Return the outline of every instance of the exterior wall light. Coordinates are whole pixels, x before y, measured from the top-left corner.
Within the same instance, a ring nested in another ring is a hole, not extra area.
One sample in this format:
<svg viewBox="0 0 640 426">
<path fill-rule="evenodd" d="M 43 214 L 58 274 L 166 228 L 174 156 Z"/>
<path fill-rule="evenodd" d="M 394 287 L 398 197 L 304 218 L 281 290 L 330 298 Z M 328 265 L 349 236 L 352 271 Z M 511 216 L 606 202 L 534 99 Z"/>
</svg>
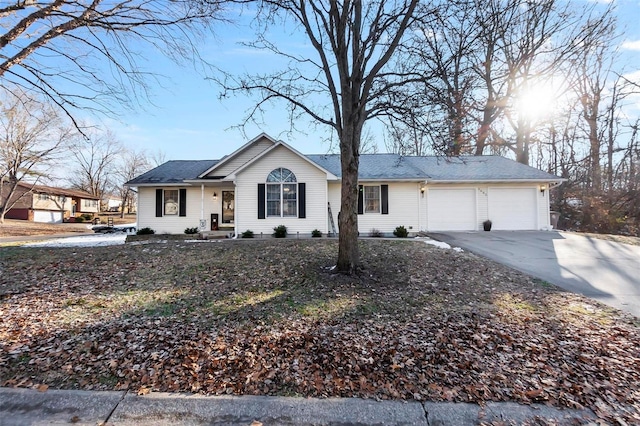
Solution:
<svg viewBox="0 0 640 426">
<path fill-rule="evenodd" d="M 216 201 L 217 201 L 217 194 L 215 191 L 213 194 L 213 200 Z"/>
</svg>

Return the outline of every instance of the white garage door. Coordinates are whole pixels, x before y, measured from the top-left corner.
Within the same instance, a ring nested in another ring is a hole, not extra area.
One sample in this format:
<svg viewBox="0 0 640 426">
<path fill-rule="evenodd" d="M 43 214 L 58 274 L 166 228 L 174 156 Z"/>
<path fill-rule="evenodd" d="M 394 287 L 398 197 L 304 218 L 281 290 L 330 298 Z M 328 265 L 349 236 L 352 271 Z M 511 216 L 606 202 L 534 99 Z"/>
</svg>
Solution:
<svg viewBox="0 0 640 426">
<path fill-rule="evenodd" d="M 433 231 L 477 230 L 476 209 L 476 194 L 475 189 L 428 189 L 427 212 L 428 230 Z"/>
<path fill-rule="evenodd" d="M 499 230 L 534 230 L 538 229 L 537 222 L 537 188 L 489 188 L 488 197 L 488 212 L 489 218 L 492 222 L 492 229 Z"/>
<path fill-rule="evenodd" d="M 51 223 L 62 223 L 62 212 L 57 211 L 53 211 L 36 210 L 34 213 L 34 222 Z"/>
</svg>

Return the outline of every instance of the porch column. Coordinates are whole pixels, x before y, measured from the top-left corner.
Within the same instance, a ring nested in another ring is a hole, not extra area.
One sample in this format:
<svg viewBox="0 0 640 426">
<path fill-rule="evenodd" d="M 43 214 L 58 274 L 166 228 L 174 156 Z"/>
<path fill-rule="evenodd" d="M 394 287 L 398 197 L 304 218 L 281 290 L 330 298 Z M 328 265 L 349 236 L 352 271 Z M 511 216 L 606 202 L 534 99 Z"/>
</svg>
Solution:
<svg viewBox="0 0 640 426">
<path fill-rule="evenodd" d="M 206 222 L 204 218 L 204 184 L 201 184 L 201 206 L 200 225 L 199 227 L 201 231 L 207 230 L 206 229 Z"/>
</svg>

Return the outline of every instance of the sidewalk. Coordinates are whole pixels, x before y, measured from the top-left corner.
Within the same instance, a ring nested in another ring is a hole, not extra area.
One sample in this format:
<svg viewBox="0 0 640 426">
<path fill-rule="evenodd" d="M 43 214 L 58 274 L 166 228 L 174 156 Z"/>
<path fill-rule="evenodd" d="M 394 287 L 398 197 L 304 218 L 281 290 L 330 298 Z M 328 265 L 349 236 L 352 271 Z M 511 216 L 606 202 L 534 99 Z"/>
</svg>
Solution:
<svg viewBox="0 0 640 426">
<path fill-rule="evenodd" d="M 447 425 L 464 426 L 495 422 L 517 425 L 541 419 L 560 425 L 582 424 L 596 418 L 590 410 L 561 410 L 543 405 L 526 406 L 513 403 L 489 403 L 482 408 L 475 404 L 389 401 L 378 401 L 352 398 L 330 398 L 326 399 L 252 396 L 211 396 L 159 393 L 152 393 L 141 397 L 130 392 L 104 391 L 49 390 L 45 392 L 27 389 L 0 388 L 0 426 L 69 424 L 82 425 L 261 425 L 415 425 L 443 426 Z"/>
</svg>

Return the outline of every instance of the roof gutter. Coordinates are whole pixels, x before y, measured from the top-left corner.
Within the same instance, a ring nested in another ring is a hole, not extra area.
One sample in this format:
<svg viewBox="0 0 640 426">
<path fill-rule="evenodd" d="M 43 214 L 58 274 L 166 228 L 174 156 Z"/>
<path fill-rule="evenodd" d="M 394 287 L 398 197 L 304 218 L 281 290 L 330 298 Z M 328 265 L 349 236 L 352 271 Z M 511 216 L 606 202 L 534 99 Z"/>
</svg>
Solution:
<svg viewBox="0 0 640 426">
<path fill-rule="evenodd" d="M 472 183 L 476 184 L 481 183 L 553 183 L 555 187 L 568 180 L 560 177 L 555 179 L 503 179 L 481 180 L 430 180 L 424 181 L 428 184 L 457 184 L 462 183 L 467 184 Z"/>
<path fill-rule="evenodd" d="M 165 187 L 176 187 L 188 185 L 191 186 L 191 184 L 186 181 L 182 181 L 184 182 L 177 182 L 167 183 L 159 182 L 153 183 L 125 184 L 124 186 L 131 188 L 138 187 L 160 187 L 158 186 Z"/>
</svg>

